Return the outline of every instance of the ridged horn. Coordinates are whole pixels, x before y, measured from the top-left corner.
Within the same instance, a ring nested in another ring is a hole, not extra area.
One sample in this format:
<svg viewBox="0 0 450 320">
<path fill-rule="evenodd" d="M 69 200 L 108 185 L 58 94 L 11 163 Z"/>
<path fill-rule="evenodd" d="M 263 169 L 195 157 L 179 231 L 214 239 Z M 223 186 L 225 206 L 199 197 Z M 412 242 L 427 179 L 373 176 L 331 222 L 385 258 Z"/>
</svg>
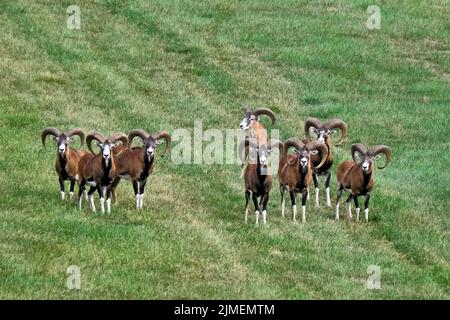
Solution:
<svg viewBox="0 0 450 320">
<path fill-rule="evenodd" d="M 130 145 L 130 147 L 132 143 L 134 138 L 139 137 L 143 140 L 143 141 L 149 137 L 150 137 L 150 134 L 144 130 L 142 129 L 133 129 L 128 135 L 128 141 Z"/>
<path fill-rule="evenodd" d="M 84 130 L 80 128 L 73 128 L 64 133 L 67 137 L 71 137 L 71 136 L 75 135 L 79 136 L 81 142 L 80 146 L 82 146 L 84 144 L 85 140 L 85 135 L 86 137 Z"/>
<path fill-rule="evenodd" d="M 49 127 L 44 129 L 43 130 L 41 134 L 41 138 L 44 148 L 45 146 L 45 140 L 48 135 L 51 135 L 55 137 L 58 137 L 61 133 L 59 129 L 53 127 Z"/>
<path fill-rule="evenodd" d="M 319 164 L 315 167 L 316 169 L 321 167 L 326 161 L 328 156 L 328 150 L 327 146 L 323 143 L 320 143 L 316 141 L 311 141 L 307 144 L 307 148 L 311 151 L 313 150 L 317 150 L 321 151 L 321 160 Z"/>
<path fill-rule="evenodd" d="M 118 141 L 121 141 L 123 145 L 125 148 L 128 147 L 128 136 L 121 132 L 117 132 L 108 137 L 107 140 L 110 144 L 114 144 Z"/>
<path fill-rule="evenodd" d="M 363 144 L 357 143 L 359 144 L 353 144 L 351 148 L 351 154 L 354 162 L 358 164 L 358 162 L 356 160 L 355 153 L 358 152 L 363 156 L 367 154 L 367 151 Z"/>
<path fill-rule="evenodd" d="M 335 129 L 336 128 L 340 129 L 341 133 L 341 136 L 339 141 L 334 144 L 337 146 L 339 146 L 346 139 L 347 135 L 347 126 L 345 122 L 340 119 L 333 119 L 324 124 L 324 127 L 329 130 Z"/>
<path fill-rule="evenodd" d="M 171 137 L 169 133 L 165 131 L 160 131 L 159 133 L 155 134 L 152 135 L 152 138 L 156 140 L 164 139 L 166 142 L 164 151 L 162 155 L 160 156 L 164 156 L 167 150 L 170 149 L 171 143 L 172 142 Z"/>
<path fill-rule="evenodd" d="M 104 143 L 105 139 L 106 140 L 104 136 L 100 133 L 96 132 L 91 132 L 93 133 L 88 134 L 86 138 L 86 143 L 88 147 L 88 148 L 92 154 L 96 155 L 92 148 L 92 141 L 95 140 L 100 143 Z"/>
<path fill-rule="evenodd" d="M 373 146 L 368 152 L 373 157 L 380 153 L 383 153 L 386 157 L 386 161 L 384 166 L 380 167 L 378 167 L 378 169 L 382 169 L 386 167 L 388 165 L 392 158 L 392 152 L 390 148 L 385 145 L 375 145 L 377 146 Z"/>
<path fill-rule="evenodd" d="M 323 125 L 321 121 L 319 119 L 311 117 L 306 120 L 304 128 L 305 132 L 305 136 L 308 138 L 310 138 L 310 128 L 312 127 L 318 129 L 322 127 Z"/>
<path fill-rule="evenodd" d="M 300 150 L 304 148 L 305 146 L 305 144 L 301 141 L 296 138 L 288 138 L 290 139 L 286 140 L 284 144 L 283 157 L 287 159 L 287 155 L 289 148 L 294 147 L 298 150 Z"/>
<path fill-rule="evenodd" d="M 258 108 L 253 112 L 255 116 L 266 115 L 270 117 L 273 125 L 275 124 L 275 115 L 273 111 L 267 108 Z"/>
</svg>

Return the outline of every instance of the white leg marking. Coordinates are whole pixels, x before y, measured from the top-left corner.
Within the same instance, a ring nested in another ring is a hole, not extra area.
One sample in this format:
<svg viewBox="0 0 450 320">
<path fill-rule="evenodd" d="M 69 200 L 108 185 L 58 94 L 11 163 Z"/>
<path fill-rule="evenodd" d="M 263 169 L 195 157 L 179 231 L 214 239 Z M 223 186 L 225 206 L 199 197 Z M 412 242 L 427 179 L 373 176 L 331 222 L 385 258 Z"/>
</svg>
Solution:
<svg viewBox="0 0 450 320">
<path fill-rule="evenodd" d="M 94 198 L 93 193 L 92 195 L 88 195 L 88 199 L 90 208 L 94 213 L 96 210 L 94 202 Z"/>
<path fill-rule="evenodd" d="M 88 201 L 88 193 L 86 189 L 83 193 L 86 201 L 87 199 Z"/>
<path fill-rule="evenodd" d="M 65 196 L 65 192 L 61 191 L 60 192 L 61 200 L 64 200 Z"/>
<path fill-rule="evenodd" d="M 263 224 L 266 224 L 267 221 L 266 218 L 267 213 L 266 210 L 263 210 L 262 213 Z"/>
<path fill-rule="evenodd" d="M 139 194 L 136 194 L 135 198 L 136 200 L 136 209 L 139 209 L 139 202 L 140 198 Z"/>
<path fill-rule="evenodd" d="M 367 209 L 369 208 L 365 209 L 365 221 L 368 222 L 368 217 L 369 209 Z"/>
<path fill-rule="evenodd" d="M 316 206 L 319 206 L 319 188 L 315 188 L 315 202 Z"/>
<path fill-rule="evenodd" d="M 308 189 L 307 196 L 307 200 L 309 200 L 310 196 L 309 187 Z"/>
<path fill-rule="evenodd" d="M 105 199 L 102 197 L 101 199 L 100 197 L 101 212 L 104 213 L 105 213 L 105 208 L 104 203 Z"/>
<path fill-rule="evenodd" d="M 256 223 L 257 225 L 259 222 L 259 211 L 255 211 Z"/>
<path fill-rule="evenodd" d="M 302 223 L 305 223 L 306 221 L 306 206 L 302 206 Z"/>
<path fill-rule="evenodd" d="M 82 207 L 82 196 L 80 196 L 78 200 L 78 207 L 80 211 Z"/>
<path fill-rule="evenodd" d="M 110 213 L 111 211 L 111 198 L 108 198 L 106 201 L 106 207 L 107 213 Z"/>
<path fill-rule="evenodd" d="M 285 197 L 283 197 L 281 205 L 281 210 L 282 216 L 284 219 L 285 215 Z"/>
<path fill-rule="evenodd" d="M 296 205 L 295 205 L 293 206 L 292 207 L 293 212 L 292 215 L 293 222 L 296 222 L 296 216 L 297 212 Z"/>
<path fill-rule="evenodd" d="M 327 207 L 331 207 L 330 192 L 330 188 L 328 188 L 330 187 L 326 188 L 326 205 Z"/>
<path fill-rule="evenodd" d="M 248 219 L 248 211 L 249 209 L 248 204 L 245 208 L 245 223 L 247 223 Z"/>
<path fill-rule="evenodd" d="M 339 205 L 341 204 L 337 203 L 336 206 L 336 211 L 335 220 L 339 220 Z"/>
<path fill-rule="evenodd" d="M 357 208 L 355 209 L 356 213 L 356 221 L 359 221 L 359 218 L 360 208 Z"/>
<path fill-rule="evenodd" d="M 351 204 L 351 202 L 348 202 L 347 205 L 347 214 L 349 219 L 352 219 Z"/>
<path fill-rule="evenodd" d="M 142 194 L 144 193 L 140 194 L 139 204 L 139 208 L 141 208 L 142 210 L 143 206 L 143 202 L 144 194 Z"/>
<path fill-rule="evenodd" d="M 72 200 L 74 193 L 75 192 L 69 192 L 69 200 Z"/>
</svg>

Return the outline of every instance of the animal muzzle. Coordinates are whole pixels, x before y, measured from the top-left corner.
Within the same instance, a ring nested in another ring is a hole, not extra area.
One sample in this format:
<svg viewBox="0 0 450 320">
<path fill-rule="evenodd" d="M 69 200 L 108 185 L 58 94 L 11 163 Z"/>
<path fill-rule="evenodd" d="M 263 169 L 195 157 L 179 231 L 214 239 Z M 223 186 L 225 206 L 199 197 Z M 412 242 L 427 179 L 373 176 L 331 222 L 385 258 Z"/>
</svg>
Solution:
<svg viewBox="0 0 450 320">
<path fill-rule="evenodd" d="M 368 162 L 364 162 L 361 167 L 362 167 L 363 171 L 368 171 L 370 167 L 370 164 Z"/>
<path fill-rule="evenodd" d="M 306 167 L 308 163 L 308 160 L 305 158 L 301 158 L 300 160 L 300 164 L 302 167 Z"/>
<path fill-rule="evenodd" d="M 260 163 L 261 167 L 267 167 L 268 166 L 268 162 L 266 158 L 265 160 L 260 160 Z"/>
<path fill-rule="evenodd" d="M 248 127 L 248 123 L 247 119 L 243 119 L 239 126 L 240 129 L 242 130 L 246 130 Z"/>
</svg>

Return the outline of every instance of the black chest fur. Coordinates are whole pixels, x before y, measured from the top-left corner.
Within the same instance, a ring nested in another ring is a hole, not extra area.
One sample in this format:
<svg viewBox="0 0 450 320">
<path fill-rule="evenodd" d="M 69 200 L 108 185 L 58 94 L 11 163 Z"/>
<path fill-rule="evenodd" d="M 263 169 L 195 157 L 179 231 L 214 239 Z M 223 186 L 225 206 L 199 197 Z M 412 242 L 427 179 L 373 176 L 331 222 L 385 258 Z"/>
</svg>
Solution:
<svg viewBox="0 0 450 320">
<path fill-rule="evenodd" d="M 369 192 L 372 191 L 368 189 L 368 185 L 371 179 L 372 174 L 364 174 L 363 177 L 363 185 L 359 194 L 360 195 L 365 195 Z"/>
<path fill-rule="evenodd" d="M 139 178 L 140 181 L 143 181 L 147 179 L 151 172 L 150 171 L 152 167 L 154 161 L 154 157 L 151 157 L 150 161 L 147 156 L 146 158 L 145 156 L 144 161 L 144 168 Z"/>
<path fill-rule="evenodd" d="M 109 164 L 107 166 L 104 159 L 103 160 L 103 174 L 100 181 L 102 186 L 106 186 L 112 183 L 112 179 L 110 175 L 112 168 L 111 162 L 107 163 Z"/>
<path fill-rule="evenodd" d="M 297 192 L 302 192 L 304 188 L 306 188 L 307 187 L 306 182 L 306 178 L 308 171 L 308 169 L 303 169 L 301 166 L 299 169 L 300 178 L 296 185 L 295 190 Z"/>
<path fill-rule="evenodd" d="M 61 170 L 60 174 L 63 180 L 67 180 L 69 179 L 69 175 L 66 169 L 67 160 L 61 156 L 58 156 L 59 166 L 60 164 L 60 170 Z"/>
</svg>

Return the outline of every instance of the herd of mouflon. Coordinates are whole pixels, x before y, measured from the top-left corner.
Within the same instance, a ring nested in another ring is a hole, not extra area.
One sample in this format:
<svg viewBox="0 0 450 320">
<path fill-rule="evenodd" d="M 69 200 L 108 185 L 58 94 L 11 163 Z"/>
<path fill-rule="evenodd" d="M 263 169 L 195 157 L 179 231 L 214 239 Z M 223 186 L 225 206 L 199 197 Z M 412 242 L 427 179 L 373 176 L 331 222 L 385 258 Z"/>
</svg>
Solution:
<svg viewBox="0 0 450 320">
<path fill-rule="evenodd" d="M 275 124 L 275 113 L 267 108 L 250 109 L 245 107 L 240 127 L 245 133 L 245 138 L 238 147 L 238 154 L 243 164 L 243 175 L 245 183 L 245 223 L 248 219 L 249 203 L 251 196 L 254 206 L 256 223 L 259 223 L 260 211 L 263 225 L 267 222 L 267 206 L 272 185 L 272 176 L 269 172 L 271 151 L 275 148 L 279 150 L 278 175 L 281 200 L 281 215 L 285 216 L 285 197 L 288 192 L 292 207 L 292 221 L 297 221 L 296 195 L 301 193 L 301 221 L 306 223 L 306 203 L 309 197 L 309 188 L 314 182 L 315 194 L 315 204 L 319 207 L 319 177 L 324 175 L 325 181 L 326 207 L 331 207 L 330 186 L 331 171 L 333 164 L 333 147 L 338 146 L 346 139 L 348 130 L 346 124 L 340 119 L 333 119 L 323 123 L 318 118 L 308 118 L 305 123 L 305 139 L 290 138 L 283 142 L 277 139 L 270 139 L 259 117 L 266 114 Z M 63 132 L 56 128 L 49 127 L 42 131 L 41 137 L 44 147 L 47 136 L 56 141 L 57 149 L 55 168 L 59 179 L 61 200 L 65 199 L 65 182 L 70 181 L 69 199 L 74 196 L 75 184 L 78 184 L 77 204 L 81 210 L 83 197 L 87 199 L 91 210 L 95 212 L 94 193 L 99 192 L 101 213 L 111 212 L 111 199 L 116 199 L 116 189 L 121 179 L 131 180 L 133 186 L 136 202 L 136 208 L 142 208 L 146 183 L 154 168 L 156 149 L 159 144 L 165 143 L 163 156 L 171 145 L 171 135 L 165 131 L 151 134 L 141 129 L 132 130 L 129 134 L 117 133 L 107 137 L 97 132 L 85 134 L 84 130 L 76 128 Z M 339 204 L 344 190 L 349 194 L 346 203 L 348 218 L 352 218 L 351 206 L 354 201 L 357 222 L 360 212 L 359 197 L 364 197 L 364 207 L 365 221 L 368 221 L 369 201 L 374 185 L 374 162 L 384 154 L 386 158 L 384 165 L 377 168 L 382 169 L 391 161 L 392 155 L 391 149 L 384 145 L 376 145 L 370 148 L 358 143 L 351 146 L 352 160 L 343 161 L 337 168 L 337 190 L 335 219 L 339 220 Z M 89 151 L 78 150 L 68 146 L 75 136 L 79 136 L 82 144 L 86 141 Z M 331 137 L 337 130 L 341 131 L 339 141 L 333 144 Z M 136 137 L 141 142 L 141 147 L 130 147 Z M 96 153 L 92 147 L 94 140 L 100 152 Z M 313 132 L 317 139 L 310 137 Z M 292 148 L 294 153 L 288 153 Z"/>
</svg>

